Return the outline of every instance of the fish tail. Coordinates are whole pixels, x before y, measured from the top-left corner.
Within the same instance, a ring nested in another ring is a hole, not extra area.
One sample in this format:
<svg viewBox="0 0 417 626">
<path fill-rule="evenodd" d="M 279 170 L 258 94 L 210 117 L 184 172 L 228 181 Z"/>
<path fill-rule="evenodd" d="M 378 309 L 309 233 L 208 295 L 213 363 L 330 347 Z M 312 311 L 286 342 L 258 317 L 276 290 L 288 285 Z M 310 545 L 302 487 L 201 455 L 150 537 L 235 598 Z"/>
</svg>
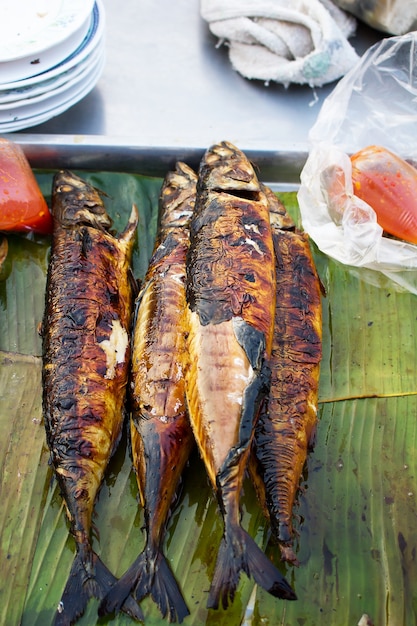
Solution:
<svg viewBox="0 0 417 626">
<path fill-rule="evenodd" d="M 57 609 L 53 626 L 71 626 L 84 614 L 88 601 L 93 597 L 101 599 L 106 595 L 117 580 L 95 553 L 91 551 L 86 560 L 84 552 L 79 551 L 74 560 L 67 583 Z M 143 620 L 143 614 L 140 608 L 133 599 L 129 598 L 122 610 L 136 620 Z"/>
<path fill-rule="evenodd" d="M 224 609 L 232 602 L 239 582 L 240 574 L 243 570 L 249 577 L 253 577 L 256 583 L 275 597 L 288 600 L 296 600 L 297 596 L 284 577 L 268 558 L 248 533 L 239 526 L 233 528 L 233 532 L 225 533 L 221 542 L 207 604 L 207 608 L 218 609 L 220 601 Z"/>
<path fill-rule="evenodd" d="M 99 606 L 98 613 L 100 617 L 110 614 L 118 613 L 126 600 L 137 585 L 138 580 L 141 574 L 143 558 L 143 553 L 138 556 L 131 566 L 120 579 L 116 582 L 105 596 Z"/>
<path fill-rule="evenodd" d="M 127 571 L 114 586 L 104 599 L 99 608 L 99 615 L 101 616 L 118 611 L 130 593 L 134 593 L 137 603 L 150 594 L 164 618 L 168 617 L 170 622 L 181 622 L 190 613 L 178 585 L 166 559 L 160 551 L 152 551 L 145 549 L 138 557 Z"/>
<path fill-rule="evenodd" d="M 167 561 L 164 555 L 160 551 L 156 554 L 153 565 L 147 571 L 148 576 L 141 578 L 137 587 L 135 596 L 138 602 L 149 593 L 159 608 L 164 618 L 168 617 L 170 622 L 177 622 L 181 623 L 186 616 L 190 613 L 178 585 Z"/>
</svg>

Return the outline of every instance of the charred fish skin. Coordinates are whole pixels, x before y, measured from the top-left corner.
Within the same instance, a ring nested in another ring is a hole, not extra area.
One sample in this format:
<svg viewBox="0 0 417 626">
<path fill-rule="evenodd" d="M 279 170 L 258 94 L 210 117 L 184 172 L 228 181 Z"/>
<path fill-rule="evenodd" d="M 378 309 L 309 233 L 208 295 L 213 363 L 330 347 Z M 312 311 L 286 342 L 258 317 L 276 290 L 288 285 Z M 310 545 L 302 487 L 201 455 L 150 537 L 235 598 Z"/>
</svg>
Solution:
<svg viewBox="0 0 417 626">
<path fill-rule="evenodd" d="M 51 252 L 47 278 L 45 313 L 43 323 L 43 408 L 47 441 L 53 468 L 60 487 L 76 548 L 76 554 L 69 578 L 56 614 L 55 624 L 73 624 L 83 613 L 90 597 L 103 597 L 116 579 L 92 550 L 90 539 L 93 507 L 108 462 L 120 436 L 123 420 L 130 350 L 128 334 L 133 304 L 132 286 L 129 278 L 130 264 L 138 216 L 134 207 L 124 232 L 117 238 L 110 233 L 111 222 L 98 191 L 70 171 L 59 171 L 54 177 L 52 193 L 52 210 L 54 221 Z M 128 613 L 140 619 L 142 615 L 134 600 L 129 600 L 125 607 Z"/>
<path fill-rule="evenodd" d="M 308 451 L 313 447 L 317 420 L 320 364 L 322 355 L 322 328 L 321 287 L 310 248 L 308 236 L 297 229 L 276 196 L 268 189 L 271 206 L 271 218 L 276 259 L 277 282 L 275 328 L 271 362 L 271 385 L 269 397 L 256 425 L 250 469 L 259 498 L 270 520 L 272 532 L 280 545 L 282 559 L 298 565 L 293 548 L 293 509 Z"/>
<path fill-rule="evenodd" d="M 136 471 L 141 502 L 145 513 L 146 541 L 144 549 L 129 569 L 112 589 L 100 607 L 100 614 L 112 613 L 118 610 L 126 597 L 132 592 L 138 601 L 150 594 L 164 616 L 171 621 L 182 622 L 189 612 L 174 576 L 161 550 L 166 525 L 181 475 L 194 445 L 194 438 L 186 412 L 183 367 L 185 344 L 185 264 L 189 241 L 189 221 L 194 207 L 197 175 L 186 165 L 180 162 L 165 178 L 160 195 L 160 218 L 156 244 L 141 292 L 137 298 L 132 347 L 131 384 L 131 435 L 133 462 Z"/>
<path fill-rule="evenodd" d="M 268 361 L 272 345 L 275 298 L 275 264 L 268 201 L 251 165 L 244 154 L 229 142 L 221 142 L 208 149 L 200 164 L 195 210 L 190 223 L 190 246 L 187 265 L 188 330 L 187 349 L 189 356 L 185 371 L 187 404 L 192 427 L 209 479 L 216 494 L 224 522 L 224 531 L 219 550 L 208 601 L 208 608 L 218 608 L 220 601 L 225 608 L 232 601 L 242 571 L 275 596 L 290 599 L 297 598 L 289 585 L 240 524 L 240 494 L 259 406 L 269 387 Z"/>
</svg>

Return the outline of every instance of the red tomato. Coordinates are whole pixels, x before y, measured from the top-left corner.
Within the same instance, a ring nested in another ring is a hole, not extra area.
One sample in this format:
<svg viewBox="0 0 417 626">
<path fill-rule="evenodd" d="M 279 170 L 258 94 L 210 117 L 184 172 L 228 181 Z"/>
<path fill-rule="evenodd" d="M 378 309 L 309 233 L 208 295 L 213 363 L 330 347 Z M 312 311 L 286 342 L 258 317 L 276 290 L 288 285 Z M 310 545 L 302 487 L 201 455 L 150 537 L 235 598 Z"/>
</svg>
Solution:
<svg viewBox="0 0 417 626">
<path fill-rule="evenodd" d="M 369 146 L 358 152 L 351 157 L 352 167 L 352 180 L 355 195 L 363 200 L 374 209 L 379 224 L 386 232 L 399 238 L 417 244 L 417 169 L 395 154 L 382 147 L 376 146 Z"/>
<path fill-rule="evenodd" d="M 53 221 L 46 202 L 42 194 L 32 170 L 20 146 L 3 138 L 0 138 L 0 230 L 7 231 L 34 231 L 41 234 L 48 234 L 52 232 Z"/>
</svg>

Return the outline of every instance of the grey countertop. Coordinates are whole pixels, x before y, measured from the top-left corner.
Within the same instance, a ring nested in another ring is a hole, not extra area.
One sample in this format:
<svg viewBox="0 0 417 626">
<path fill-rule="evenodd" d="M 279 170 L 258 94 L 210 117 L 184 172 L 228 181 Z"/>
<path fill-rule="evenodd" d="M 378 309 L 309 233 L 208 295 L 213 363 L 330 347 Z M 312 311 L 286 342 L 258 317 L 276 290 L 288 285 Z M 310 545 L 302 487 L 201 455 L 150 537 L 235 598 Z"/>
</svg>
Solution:
<svg viewBox="0 0 417 626">
<path fill-rule="evenodd" d="M 216 47 L 217 42 L 200 16 L 198 0 L 124 0 L 103 0 L 106 13 L 106 63 L 103 73 L 96 86 L 84 99 L 62 114 L 38 126 L 14 133 L 16 140 L 23 134 L 55 136 L 76 136 L 82 144 L 81 136 L 103 136 L 122 144 L 155 147 L 180 147 L 201 148 L 223 139 L 228 139 L 245 150 L 278 151 L 305 148 L 309 130 L 315 121 L 323 101 L 333 88 L 334 84 L 313 90 L 306 86 L 283 86 L 273 83 L 268 86 L 259 81 L 248 81 L 232 69 L 225 46 Z M 351 41 L 360 55 L 384 35 L 359 23 L 357 34 Z"/>
</svg>

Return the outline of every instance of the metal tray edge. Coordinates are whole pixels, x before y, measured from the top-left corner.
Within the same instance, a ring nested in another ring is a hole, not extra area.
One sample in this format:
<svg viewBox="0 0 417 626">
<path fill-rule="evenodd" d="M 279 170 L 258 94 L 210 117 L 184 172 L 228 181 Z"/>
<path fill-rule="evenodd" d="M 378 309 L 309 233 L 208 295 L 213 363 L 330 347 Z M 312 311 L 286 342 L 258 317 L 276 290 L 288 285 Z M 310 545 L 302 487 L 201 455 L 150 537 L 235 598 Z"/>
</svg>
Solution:
<svg viewBox="0 0 417 626">
<path fill-rule="evenodd" d="M 43 169 L 78 169 L 135 173 L 147 176 L 164 177 L 167 171 L 173 167 L 177 161 L 181 160 L 196 169 L 208 145 L 200 147 L 174 146 L 149 146 L 127 141 L 123 138 L 98 135 L 51 135 L 29 134 L 5 134 L 4 137 L 21 145 L 32 167 Z M 305 144 L 279 145 L 276 150 L 259 150 L 238 145 L 255 165 L 262 181 L 275 187 L 298 188 L 300 173 L 307 158 L 308 149 Z"/>
</svg>

